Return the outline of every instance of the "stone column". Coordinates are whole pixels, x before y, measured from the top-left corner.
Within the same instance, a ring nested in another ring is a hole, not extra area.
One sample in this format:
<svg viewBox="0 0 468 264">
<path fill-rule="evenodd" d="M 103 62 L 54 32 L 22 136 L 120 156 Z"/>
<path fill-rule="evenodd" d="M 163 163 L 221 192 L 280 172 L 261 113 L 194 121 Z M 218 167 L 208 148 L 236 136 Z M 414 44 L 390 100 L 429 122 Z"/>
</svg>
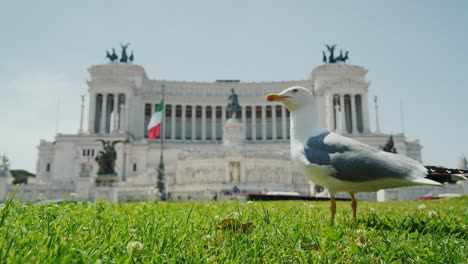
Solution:
<svg viewBox="0 0 468 264">
<path fill-rule="evenodd" d="M 355 98 L 355 94 L 351 94 L 350 96 L 351 102 L 352 121 L 352 134 L 356 134 L 358 133 L 357 128 L 357 118 L 356 109 Z"/>
<path fill-rule="evenodd" d="M 223 127 L 226 122 L 226 107 L 224 106 L 222 106 L 222 123 Z"/>
<path fill-rule="evenodd" d="M 338 133 L 342 133 L 342 127 L 340 111 L 340 107 L 337 103 L 334 107 L 335 108 L 336 126 L 335 131 Z"/>
<path fill-rule="evenodd" d="M 171 111 L 171 139 L 175 139 L 175 135 L 176 129 L 175 131 L 176 125 L 175 127 L 176 123 L 175 121 L 176 113 L 176 106 L 177 105 L 173 104 L 171 106 L 172 113 Z"/>
<path fill-rule="evenodd" d="M 114 94 L 113 109 L 114 119 L 112 120 L 113 122 L 113 127 L 112 132 L 115 133 L 117 132 L 118 128 L 118 115 L 119 117 L 118 108 L 118 94 Z"/>
<path fill-rule="evenodd" d="M 88 131 L 90 134 L 97 133 L 96 128 L 94 122 L 95 122 L 96 108 L 96 101 L 97 95 L 94 93 L 90 93 L 89 96 L 89 103 L 88 126 Z"/>
<path fill-rule="evenodd" d="M 282 118 L 282 139 L 285 140 L 287 139 L 287 129 L 286 120 L 287 122 L 286 117 L 286 108 L 283 106 L 281 106 Z"/>
<path fill-rule="evenodd" d="M 85 95 L 81 95 L 82 101 L 81 105 L 80 122 L 80 128 L 78 133 L 81 134 L 85 133 L 84 132 L 83 127 L 84 109 L 84 99 Z"/>
<path fill-rule="evenodd" d="M 272 111 L 271 115 L 272 121 L 272 139 L 275 140 L 277 139 L 277 135 L 276 122 L 276 105 L 272 105 L 271 110 L 272 108 L 271 112 Z"/>
<path fill-rule="evenodd" d="M 326 94 L 325 96 L 325 100 L 326 118 L 326 126 L 328 130 L 333 130 L 332 127 L 332 119 L 333 107 L 333 103 L 330 99 L 330 95 L 328 94 Z M 331 98 L 333 98 L 332 96 Z"/>
<path fill-rule="evenodd" d="M 206 140 L 206 111 L 205 113 L 206 109 L 206 107 L 204 104 L 202 107 L 202 134 L 201 136 L 202 140 Z"/>
<path fill-rule="evenodd" d="M 346 121 L 345 110 L 344 99 L 344 95 L 341 94 L 339 95 L 340 99 L 340 110 L 341 126 L 340 131 L 341 129 L 341 133 L 346 133 Z"/>
<path fill-rule="evenodd" d="M 196 140 L 196 122 L 195 124 L 196 120 L 196 105 L 192 105 L 191 111 L 192 116 L 192 120 L 191 127 L 192 127 L 191 132 L 191 138 L 192 140 Z"/>
<path fill-rule="evenodd" d="M 262 118 L 261 116 L 262 120 L 262 140 L 266 140 L 266 107 L 267 106 L 263 105 L 261 107 Z"/>
<path fill-rule="evenodd" d="M 244 128 L 246 128 L 246 108 L 245 106 L 241 108 L 242 118 L 242 123 Z M 244 132 L 244 141 L 247 136 L 246 134 L 247 129 L 245 129 Z"/>
<path fill-rule="evenodd" d="M 376 129 L 375 133 L 381 133 L 380 129 L 379 120 L 378 110 L 377 97 L 375 97 L 375 121 Z"/>
<path fill-rule="evenodd" d="M 368 94 L 366 93 L 361 95 L 361 109 L 362 113 L 363 129 L 364 133 L 368 133 L 370 132 L 369 123 L 369 118 L 368 99 Z"/>
<path fill-rule="evenodd" d="M 125 129 L 124 131 L 125 110 L 125 104 L 121 103 L 123 104 L 120 104 L 120 115 L 119 113 L 120 119 L 120 123 L 118 132 L 120 133 L 124 133 Z"/>
<path fill-rule="evenodd" d="M 104 134 L 105 132 L 106 134 L 106 127 L 107 109 L 107 94 L 102 93 L 102 102 L 101 106 L 102 106 L 101 114 L 101 118 L 100 123 L 99 132 Z"/>
<path fill-rule="evenodd" d="M 211 140 L 214 141 L 216 140 L 216 106 L 213 106 L 212 104 L 211 109 L 212 109 L 211 116 L 212 121 L 211 134 Z"/>
<path fill-rule="evenodd" d="M 254 104 L 252 107 L 252 140 L 256 140 L 256 107 Z"/>
<path fill-rule="evenodd" d="M 181 139 L 184 140 L 185 140 L 186 134 L 186 118 L 185 113 L 186 115 L 186 105 L 182 105 L 181 108 Z"/>
</svg>

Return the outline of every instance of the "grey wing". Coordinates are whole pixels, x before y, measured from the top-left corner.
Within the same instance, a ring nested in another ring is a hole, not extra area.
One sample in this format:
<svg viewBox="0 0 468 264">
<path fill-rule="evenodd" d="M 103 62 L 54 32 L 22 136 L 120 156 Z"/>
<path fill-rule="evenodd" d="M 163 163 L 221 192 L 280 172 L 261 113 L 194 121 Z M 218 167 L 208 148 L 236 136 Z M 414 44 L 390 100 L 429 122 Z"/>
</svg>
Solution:
<svg viewBox="0 0 468 264">
<path fill-rule="evenodd" d="M 391 153 L 381 151 L 355 140 L 341 136 L 331 132 L 327 132 L 323 134 L 309 139 L 306 144 L 305 151 L 308 161 L 315 164 L 332 166 L 336 171 L 333 177 L 344 181 L 361 182 L 386 178 L 399 178 L 424 177 L 427 172 L 423 165 L 407 157 Z"/>
</svg>

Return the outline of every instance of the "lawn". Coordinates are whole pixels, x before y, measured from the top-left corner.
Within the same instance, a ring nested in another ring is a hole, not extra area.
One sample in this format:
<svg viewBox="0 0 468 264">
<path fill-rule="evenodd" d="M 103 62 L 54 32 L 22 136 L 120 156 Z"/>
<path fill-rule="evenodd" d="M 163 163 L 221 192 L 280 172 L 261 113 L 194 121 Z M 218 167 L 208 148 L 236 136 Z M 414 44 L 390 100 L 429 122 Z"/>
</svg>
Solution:
<svg viewBox="0 0 468 264">
<path fill-rule="evenodd" d="M 336 225 L 330 226 L 329 202 L 307 202 L 299 201 L 277 202 L 139 202 L 124 203 L 86 202 L 40 205 L 8 201 L 0 206 L 0 263 L 203 263 L 388 263 L 468 263 L 468 197 L 428 201 L 402 202 L 358 202 L 358 220 L 352 221 L 350 202 L 338 202 Z"/>
</svg>

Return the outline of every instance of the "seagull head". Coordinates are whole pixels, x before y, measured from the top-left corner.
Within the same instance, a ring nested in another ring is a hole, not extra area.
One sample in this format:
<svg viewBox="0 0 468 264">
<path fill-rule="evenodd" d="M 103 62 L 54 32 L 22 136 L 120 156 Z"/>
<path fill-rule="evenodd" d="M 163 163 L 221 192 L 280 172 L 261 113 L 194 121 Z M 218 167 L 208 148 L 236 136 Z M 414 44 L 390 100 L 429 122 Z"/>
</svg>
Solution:
<svg viewBox="0 0 468 264">
<path fill-rule="evenodd" d="M 302 108 L 305 106 L 310 105 L 313 100 L 313 94 L 307 89 L 303 87 L 297 86 L 292 87 L 288 88 L 278 94 L 274 93 L 267 94 L 265 98 L 267 102 L 281 102 L 291 111 L 297 110 Z"/>
<path fill-rule="evenodd" d="M 291 114 L 290 125 L 291 141 L 293 138 L 302 141 L 307 140 L 310 136 L 317 135 L 327 130 L 321 127 L 320 120 L 316 108 L 315 99 L 311 91 L 303 87 L 298 86 L 294 86 L 284 90 L 280 93 L 270 93 L 264 98 L 269 102 L 281 102 L 287 107 Z"/>
</svg>

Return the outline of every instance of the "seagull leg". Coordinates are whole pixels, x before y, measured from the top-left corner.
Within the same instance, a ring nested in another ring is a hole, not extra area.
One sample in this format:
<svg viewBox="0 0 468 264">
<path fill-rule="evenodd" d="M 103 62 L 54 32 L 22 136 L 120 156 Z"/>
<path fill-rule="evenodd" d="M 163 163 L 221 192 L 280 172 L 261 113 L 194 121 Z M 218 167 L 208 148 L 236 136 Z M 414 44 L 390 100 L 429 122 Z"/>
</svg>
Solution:
<svg viewBox="0 0 468 264">
<path fill-rule="evenodd" d="M 352 201 L 351 205 L 353 212 L 353 219 L 356 219 L 357 209 L 357 200 L 355 198 L 354 193 L 350 193 L 350 194 Z"/>
<path fill-rule="evenodd" d="M 335 195 L 333 195 L 335 194 L 331 195 L 331 225 L 335 224 L 334 223 L 335 216 L 336 212 L 336 206 Z"/>
</svg>

